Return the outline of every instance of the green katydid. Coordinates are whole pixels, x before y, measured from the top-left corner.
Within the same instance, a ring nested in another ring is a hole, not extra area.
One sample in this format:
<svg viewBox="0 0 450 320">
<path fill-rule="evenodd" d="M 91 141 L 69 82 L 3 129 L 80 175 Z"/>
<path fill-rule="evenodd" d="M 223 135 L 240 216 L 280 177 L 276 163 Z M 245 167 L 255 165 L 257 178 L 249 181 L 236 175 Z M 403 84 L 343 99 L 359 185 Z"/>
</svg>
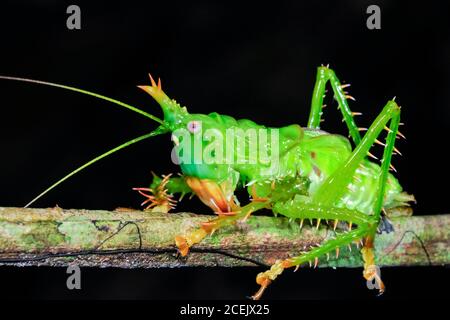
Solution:
<svg viewBox="0 0 450 320">
<path fill-rule="evenodd" d="M 150 75 L 151 86 L 138 86 L 151 95 L 160 105 L 165 117 L 161 119 L 122 102 L 91 92 L 68 86 L 28 79 L 0 76 L 0 79 L 16 80 L 53 86 L 86 94 L 109 101 L 138 113 L 159 123 L 159 127 L 154 131 L 124 143 L 93 159 L 56 182 L 31 201 L 28 206 L 67 179 L 94 163 L 130 145 L 157 135 L 169 133 L 174 143 L 173 158 L 180 167 L 182 174 L 178 177 L 164 176 L 163 180 L 155 174 L 150 188 L 134 188 L 147 198 L 143 204 L 155 211 L 168 211 L 175 206 L 174 194 L 192 193 L 219 215 L 190 233 L 177 236 L 175 240 L 176 245 L 183 256 L 188 254 L 189 248 L 222 227 L 246 220 L 253 212 L 266 208 L 278 214 L 294 219 L 316 219 L 318 227 L 321 220 L 344 221 L 349 224 L 349 230 L 298 256 L 278 261 L 267 271 L 258 274 L 256 280 L 260 287 L 253 299 L 259 299 L 268 285 L 287 268 L 298 267 L 306 262 L 317 264 L 319 258 L 353 243 L 363 243 L 362 254 L 364 261 L 363 278 L 376 282 L 380 292 L 384 292 L 384 285 L 377 272 L 373 246 L 382 211 L 388 208 L 408 205 L 415 197 L 404 192 L 398 181 L 390 172 L 392 155 L 399 152 L 395 146 L 396 139 L 404 136 L 399 132 L 400 118 L 400 108 L 394 100 L 389 100 L 362 138 L 354 117 L 357 113 L 351 111 L 347 99 L 354 99 L 343 90 L 349 85 L 342 85 L 333 70 L 326 66 L 317 68 L 317 76 L 312 99 L 310 116 L 307 126 L 291 125 L 281 128 L 269 128 L 245 119 L 237 120 L 229 116 L 212 113 L 206 115 L 189 113 L 187 109 L 168 97 L 162 89 L 160 79 L 157 84 Z M 354 150 L 347 138 L 320 130 L 321 119 L 326 86 L 329 81 L 351 139 L 355 145 Z M 247 149 L 251 136 L 245 135 L 253 130 L 276 139 L 257 144 L 256 152 Z M 369 152 L 374 143 L 383 145 L 384 151 L 380 165 L 368 160 Z M 235 195 L 236 188 L 246 188 L 251 198 L 248 204 L 241 206 Z M 263 148 L 269 156 L 255 161 L 255 153 L 259 153 Z M 228 132 L 243 133 L 244 146 L 235 143 L 241 135 Z M 388 131 L 384 143 L 378 140 L 382 130 Z M 207 148 L 209 159 L 198 157 Z M 227 154 L 224 158 L 222 153 L 226 148 Z"/>
</svg>

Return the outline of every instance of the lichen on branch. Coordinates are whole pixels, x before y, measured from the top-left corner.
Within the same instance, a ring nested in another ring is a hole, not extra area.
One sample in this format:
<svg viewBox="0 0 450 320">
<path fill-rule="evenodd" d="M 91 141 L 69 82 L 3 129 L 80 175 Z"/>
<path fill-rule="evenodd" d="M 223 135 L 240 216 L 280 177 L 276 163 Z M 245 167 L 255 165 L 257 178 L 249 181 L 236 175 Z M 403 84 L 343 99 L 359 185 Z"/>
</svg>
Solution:
<svg viewBox="0 0 450 320">
<path fill-rule="evenodd" d="M 200 244 L 194 247 L 188 257 L 182 258 L 178 255 L 174 243 L 175 236 L 192 230 L 213 216 L 188 213 L 167 214 L 122 209 L 115 211 L 91 210 L 67 210 L 59 208 L 36 209 L 26 208 L 2 208 L 0 210 L 0 265 L 32 265 L 63 266 L 74 263 L 81 266 L 137 268 L 195 266 L 241 266 L 270 265 L 276 261 L 309 249 L 334 235 L 333 228 L 323 224 L 319 229 L 305 224 L 301 230 L 298 222 L 282 218 L 263 216 L 250 217 L 246 223 L 240 223 L 226 228 L 208 237 Z M 395 232 L 379 234 L 375 243 L 378 262 L 380 266 L 443 265 L 448 264 L 450 260 L 449 246 L 450 214 L 430 216 L 396 217 L 391 219 Z M 354 246 L 351 251 L 344 247 L 340 252 L 339 259 L 321 260 L 319 267 L 357 267 L 362 266 L 359 250 Z"/>
</svg>

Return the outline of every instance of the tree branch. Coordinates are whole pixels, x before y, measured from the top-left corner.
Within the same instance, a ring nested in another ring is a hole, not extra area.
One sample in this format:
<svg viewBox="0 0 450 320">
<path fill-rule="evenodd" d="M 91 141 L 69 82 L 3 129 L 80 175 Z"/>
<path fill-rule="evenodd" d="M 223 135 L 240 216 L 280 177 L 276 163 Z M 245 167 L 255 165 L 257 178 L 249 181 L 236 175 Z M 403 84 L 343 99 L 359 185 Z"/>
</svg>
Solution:
<svg viewBox="0 0 450 320">
<path fill-rule="evenodd" d="M 60 208 L 39 209 L 11 208 L 0 208 L 0 265 L 28 266 L 32 265 L 63 266 L 70 264 L 77 264 L 81 266 L 139 268 L 194 266 L 238 266 L 269 265 L 280 259 L 308 250 L 312 245 L 316 245 L 335 234 L 332 228 L 322 225 L 317 231 L 315 227 L 305 225 L 301 231 L 297 222 L 290 222 L 286 219 L 263 216 L 252 217 L 246 222 L 220 230 L 192 249 L 187 258 L 180 258 L 174 246 L 174 237 L 194 229 L 202 222 L 208 220 L 211 216 L 186 213 L 164 214 L 122 209 L 114 211 L 88 210 L 64 210 Z M 450 263 L 449 245 L 450 215 L 430 216 L 396 217 L 391 219 L 395 232 L 379 234 L 376 239 L 376 249 L 379 266 L 444 265 Z M 342 247 L 339 259 L 322 259 L 319 266 L 340 267 L 357 267 L 362 265 L 360 253 L 353 245 L 352 251 Z"/>
</svg>

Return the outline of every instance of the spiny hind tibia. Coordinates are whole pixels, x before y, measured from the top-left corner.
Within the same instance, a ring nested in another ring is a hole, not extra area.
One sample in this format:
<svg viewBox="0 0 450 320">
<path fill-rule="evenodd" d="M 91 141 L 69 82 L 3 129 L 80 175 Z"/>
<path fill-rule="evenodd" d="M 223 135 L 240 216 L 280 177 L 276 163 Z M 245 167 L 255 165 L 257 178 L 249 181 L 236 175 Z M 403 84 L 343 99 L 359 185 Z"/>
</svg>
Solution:
<svg viewBox="0 0 450 320">
<path fill-rule="evenodd" d="M 175 177 L 170 175 L 160 177 L 155 174 L 149 188 L 134 188 L 147 198 L 142 204 L 149 210 L 167 212 L 175 207 L 174 195 L 195 195 L 218 215 L 190 233 L 177 236 L 174 240 L 182 256 L 186 256 L 190 248 L 212 233 L 227 225 L 246 220 L 255 211 L 266 208 L 277 214 L 299 220 L 302 225 L 304 219 L 320 221 L 344 221 L 348 223 L 348 230 L 300 255 L 276 262 L 270 269 L 257 275 L 256 281 L 260 288 L 251 298 L 259 299 L 269 284 L 273 281 L 287 268 L 298 267 L 306 263 L 317 265 L 319 257 L 329 254 L 353 243 L 363 243 L 362 256 L 364 263 L 363 278 L 374 282 L 380 293 L 384 291 L 384 285 L 377 271 L 374 253 L 374 240 L 384 209 L 408 205 L 415 197 L 404 192 L 398 181 L 389 171 L 395 170 L 391 164 L 392 155 L 399 152 L 395 146 L 396 139 L 405 137 L 399 132 L 400 108 L 394 100 L 388 101 L 369 129 L 358 128 L 353 116 L 361 114 L 350 110 L 347 99 L 355 100 L 344 89 L 350 85 L 342 85 L 333 71 L 327 65 L 317 68 L 317 76 L 312 98 L 311 109 L 307 127 L 302 127 L 295 124 L 280 128 L 270 128 L 246 119 L 237 120 L 231 116 L 215 113 L 205 114 L 192 114 L 164 92 L 159 78 L 157 84 L 150 75 L 151 86 L 138 86 L 152 96 L 162 108 L 163 120 L 157 117 L 130 105 L 95 93 L 68 86 L 28 79 L 2 76 L 0 78 L 48 85 L 82 93 L 106 100 L 134 111 L 160 124 L 155 130 L 118 146 L 97 157 L 63 177 L 32 200 L 27 207 L 61 183 L 92 164 L 123 148 L 153 136 L 169 133 L 173 142 L 172 159 L 180 168 L 181 174 Z M 355 149 L 348 138 L 322 131 L 320 127 L 326 87 L 329 81 Z M 374 157 L 369 151 L 374 143 L 381 144 L 384 150 L 380 165 L 368 160 L 367 156 Z M 242 207 L 234 194 L 237 188 L 247 188 L 251 201 Z M 252 145 L 257 148 L 251 151 L 252 132 L 256 138 L 266 138 L 263 143 Z M 384 129 L 387 133 L 384 142 L 377 140 Z M 359 135 L 361 131 L 366 131 L 364 136 Z"/>
</svg>

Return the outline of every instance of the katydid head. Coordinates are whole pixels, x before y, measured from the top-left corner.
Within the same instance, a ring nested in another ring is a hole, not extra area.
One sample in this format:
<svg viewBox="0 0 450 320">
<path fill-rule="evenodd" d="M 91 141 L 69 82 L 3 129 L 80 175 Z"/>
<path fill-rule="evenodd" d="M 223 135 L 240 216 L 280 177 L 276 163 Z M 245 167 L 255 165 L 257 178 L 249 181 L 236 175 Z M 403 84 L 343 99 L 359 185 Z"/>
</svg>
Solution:
<svg viewBox="0 0 450 320">
<path fill-rule="evenodd" d="M 176 101 L 168 97 L 162 89 L 160 79 L 157 84 L 150 75 L 151 86 L 138 86 L 151 95 L 161 107 L 164 115 L 164 127 L 171 132 L 171 138 L 174 144 L 172 152 L 172 161 L 179 165 L 188 185 L 199 197 L 203 202 L 217 212 L 231 212 L 235 206 L 232 197 L 238 181 L 239 175 L 226 160 L 223 153 L 227 126 L 216 117 L 202 114 L 190 114 L 185 107 L 181 107 Z"/>
<path fill-rule="evenodd" d="M 174 147 L 172 151 L 172 160 L 180 165 L 181 170 L 189 186 L 198 196 L 202 201 L 216 212 L 224 213 L 233 211 L 235 207 L 233 196 L 239 177 L 239 173 L 233 169 L 232 163 L 226 160 L 226 126 L 213 117 L 201 114 L 190 114 L 185 117 L 176 130 L 172 132 L 172 139 L 174 143 Z"/>
<path fill-rule="evenodd" d="M 217 179 L 217 174 L 210 165 L 209 167 L 204 166 L 207 162 L 204 161 L 201 151 L 210 143 L 210 137 L 204 135 L 205 131 L 211 133 L 211 129 L 220 134 L 225 131 L 222 125 L 207 115 L 199 114 L 189 114 L 186 107 L 182 107 L 173 99 L 169 98 L 162 89 L 160 78 L 157 84 L 150 74 L 151 86 L 137 86 L 152 96 L 161 107 L 164 115 L 164 119 L 161 127 L 166 129 L 171 135 L 171 139 L 174 144 L 174 150 L 179 152 L 172 158 L 173 162 L 181 165 L 183 173 L 190 175 L 196 175 L 202 178 L 213 178 Z M 192 164 L 199 164 L 203 169 L 199 171 L 193 170 Z"/>
</svg>

